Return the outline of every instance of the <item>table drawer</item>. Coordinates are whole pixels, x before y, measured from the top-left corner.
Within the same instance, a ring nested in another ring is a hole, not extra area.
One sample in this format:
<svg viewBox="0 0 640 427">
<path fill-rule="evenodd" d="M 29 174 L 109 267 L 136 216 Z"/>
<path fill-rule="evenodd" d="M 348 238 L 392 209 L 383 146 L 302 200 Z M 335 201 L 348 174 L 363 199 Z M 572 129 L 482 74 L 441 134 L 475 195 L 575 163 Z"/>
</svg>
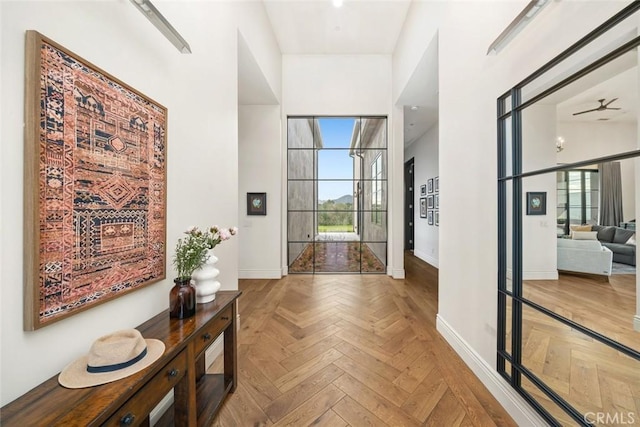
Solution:
<svg viewBox="0 0 640 427">
<path fill-rule="evenodd" d="M 187 363 L 186 350 L 183 350 L 167 364 L 146 384 L 117 411 L 111 417 L 104 425 L 107 426 L 133 426 L 140 425 L 146 418 L 149 413 L 162 399 L 184 376 L 187 369 Z"/>
<path fill-rule="evenodd" d="M 211 344 L 212 344 L 216 337 L 231 323 L 232 313 L 232 306 L 229 306 L 216 317 L 210 321 L 206 327 L 202 328 L 195 340 L 195 354 L 198 355 Z"/>
</svg>

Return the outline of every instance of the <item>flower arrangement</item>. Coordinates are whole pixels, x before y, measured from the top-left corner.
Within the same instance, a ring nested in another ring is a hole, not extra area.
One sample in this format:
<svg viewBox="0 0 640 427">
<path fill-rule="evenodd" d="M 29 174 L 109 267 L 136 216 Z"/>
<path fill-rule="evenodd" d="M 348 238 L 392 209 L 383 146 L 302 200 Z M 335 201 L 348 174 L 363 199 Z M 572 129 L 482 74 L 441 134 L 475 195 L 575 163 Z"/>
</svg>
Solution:
<svg viewBox="0 0 640 427">
<path fill-rule="evenodd" d="M 207 250 L 212 249 L 223 241 L 228 240 L 239 231 L 237 227 L 221 228 L 215 225 L 204 231 L 202 231 L 196 227 L 191 227 L 185 232 L 186 236 L 182 238 L 178 239 L 173 260 L 173 264 L 177 271 L 178 279 L 187 280 L 197 268 L 201 267 L 208 259 Z"/>
</svg>

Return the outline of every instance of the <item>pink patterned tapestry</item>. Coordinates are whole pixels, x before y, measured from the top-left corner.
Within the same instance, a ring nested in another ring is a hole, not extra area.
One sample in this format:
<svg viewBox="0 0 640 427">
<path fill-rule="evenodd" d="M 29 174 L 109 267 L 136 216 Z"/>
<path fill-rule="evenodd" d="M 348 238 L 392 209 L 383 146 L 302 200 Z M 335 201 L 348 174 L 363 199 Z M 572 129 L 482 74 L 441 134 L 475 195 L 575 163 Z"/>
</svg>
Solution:
<svg viewBox="0 0 640 427">
<path fill-rule="evenodd" d="M 39 323 L 43 324 L 104 301 L 165 277 L 165 151 L 166 109 L 66 51 L 43 40 L 40 46 L 40 99 L 39 224 L 40 228 L 39 279 Z"/>
</svg>

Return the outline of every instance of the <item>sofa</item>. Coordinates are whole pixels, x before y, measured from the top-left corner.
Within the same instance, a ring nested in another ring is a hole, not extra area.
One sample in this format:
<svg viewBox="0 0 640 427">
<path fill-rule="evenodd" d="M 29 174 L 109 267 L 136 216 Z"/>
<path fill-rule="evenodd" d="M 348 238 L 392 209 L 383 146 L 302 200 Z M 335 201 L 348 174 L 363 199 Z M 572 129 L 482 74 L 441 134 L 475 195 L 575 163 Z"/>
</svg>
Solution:
<svg viewBox="0 0 640 427">
<path fill-rule="evenodd" d="M 594 274 L 611 276 L 613 255 L 612 251 L 597 240 L 576 240 L 564 238 L 559 238 L 557 241 L 557 270 Z"/>
<path fill-rule="evenodd" d="M 597 232 L 597 239 L 603 246 L 609 248 L 613 253 L 613 261 L 635 266 L 636 262 L 635 230 L 626 229 L 621 227 L 592 225 L 590 230 Z"/>
</svg>

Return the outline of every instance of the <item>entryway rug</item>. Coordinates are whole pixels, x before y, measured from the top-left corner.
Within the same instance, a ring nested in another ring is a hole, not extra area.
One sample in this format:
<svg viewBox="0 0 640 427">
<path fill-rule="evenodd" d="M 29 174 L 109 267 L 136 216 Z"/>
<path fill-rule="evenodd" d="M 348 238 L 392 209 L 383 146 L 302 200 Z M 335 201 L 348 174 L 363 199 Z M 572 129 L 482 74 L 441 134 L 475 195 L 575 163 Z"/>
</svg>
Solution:
<svg viewBox="0 0 640 427">
<path fill-rule="evenodd" d="M 630 265 L 621 263 L 613 262 L 612 265 L 612 274 L 635 274 L 636 270 L 635 266 Z"/>
</svg>

